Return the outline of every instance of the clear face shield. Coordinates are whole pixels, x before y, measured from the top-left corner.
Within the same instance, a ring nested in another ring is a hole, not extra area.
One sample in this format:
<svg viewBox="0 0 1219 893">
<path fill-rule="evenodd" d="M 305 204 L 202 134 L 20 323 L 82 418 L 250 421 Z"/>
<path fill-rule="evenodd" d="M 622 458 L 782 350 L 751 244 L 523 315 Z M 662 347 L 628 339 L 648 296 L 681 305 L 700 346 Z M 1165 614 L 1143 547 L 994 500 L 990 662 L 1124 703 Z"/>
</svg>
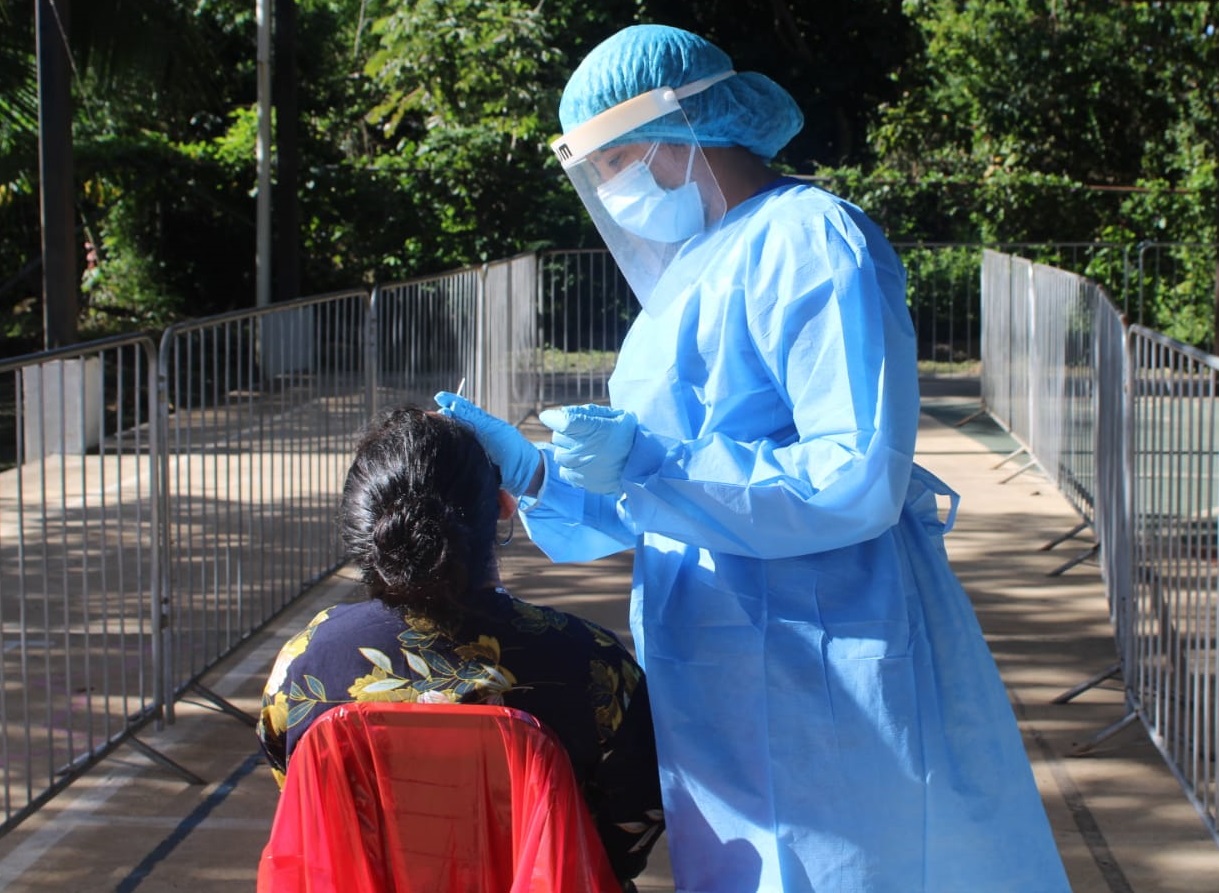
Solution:
<svg viewBox="0 0 1219 893">
<path fill-rule="evenodd" d="M 724 197 L 679 102 L 731 75 L 731 71 L 676 89 L 662 88 L 637 96 L 594 117 L 552 143 L 553 148 L 607 246 L 645 311 L 658 314 L 673 296 L 660 293 L 655 286 L 671 262 L 692 239 L 714 230 L 727 212 Z"/>
</svg>

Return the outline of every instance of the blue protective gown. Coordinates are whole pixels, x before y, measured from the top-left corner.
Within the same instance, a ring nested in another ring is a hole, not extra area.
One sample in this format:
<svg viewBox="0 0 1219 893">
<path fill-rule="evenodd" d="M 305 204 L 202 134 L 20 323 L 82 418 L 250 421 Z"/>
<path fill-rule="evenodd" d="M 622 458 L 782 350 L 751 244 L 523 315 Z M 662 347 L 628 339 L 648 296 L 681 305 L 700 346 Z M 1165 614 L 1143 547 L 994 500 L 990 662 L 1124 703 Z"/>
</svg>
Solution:
<svg viewBox="0 0 1219 893">
<path fill-rule="evenodd" d="M 524 500 L 522 514 L 532 539 L 555 560 L 586 561 L 628 546 L 636 549 L 630 625 L 652 695 L 675 883 L 685 893 L 772 891 L 791 893 L 1057 893 L 1069 887 L 1001 680 L 970 605 L 948 564 L 936 496 L 952 493 L 913 461 L 918 413 L 916 355 L 901 263 L 880 232 L 857 208 L 815 188 L 784 181 L 733 210 L 717 231 L 686 247 L 661 280 L 668 307 L 640 317 L 628 334 L 610 383 L 612 405 L 635 412 L 640 424 L 618 498 L 593 495 L 559 480 L 552 456 L 538 501 Z"/>
</svg>

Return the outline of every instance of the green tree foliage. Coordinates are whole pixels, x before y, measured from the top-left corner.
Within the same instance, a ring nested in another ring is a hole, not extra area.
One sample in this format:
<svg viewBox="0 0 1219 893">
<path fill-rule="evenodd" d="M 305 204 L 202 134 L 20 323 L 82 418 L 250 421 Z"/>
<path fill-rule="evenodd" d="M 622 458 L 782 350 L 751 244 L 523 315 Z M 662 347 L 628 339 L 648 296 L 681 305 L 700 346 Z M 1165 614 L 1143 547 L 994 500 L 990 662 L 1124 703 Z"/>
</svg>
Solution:
<svg viewBox="0 0 1219 893">
<path fill-rule="evenodd" d="M 1099 0 L 907 0 L 905 11 L 920 29 L 924 50 L 903 76 L 901 99 L 883 106 L 872 136 L 880 161 L 877 176 L 919 194 L 929 179 L 951 187 L 952 200 L 969 210 L 967 223 L 958 210 L 955 237 L 999 241 L 1040 240 L 1081 241 L 1122 230 L 1135 239 L 1182 236 L 1156 229 L 1140 209 L 1143 200 L 1124 201 L 1154 181 L 1194 178 L 1189 188 L 1196 200 L 1213 187 L 1214 173 L 1198 163 L 1197 152 L 1214 157 L 1214 141 L 1204 150 L 1197 122 L 1216 119 L 1216 3 L 1110 3 Z M 902 228 L 916 235 L 921 221 L 906 219 Z M 1196 156 L 1184 165 L 1182 143 L 1188 143 Z"/>
<path fill-rule="evenodd" d="M 530 248 L 578 246 L 592 241 L 592 231 L 572 191 L 565 184 L 548 144 L 558 133 L 557 109 L 561 88 L 574 66 L 591 46 L 633 19 L 634 3 L 619 1 L 594 5 L 572 2 L 533 4 L 512 0 L 487 4 L 484 0 L 419 0 L 381 4 L 367 36 L 376 45 L 364 68 L 381 96 L 366 118 L 379 129 L 387 151 L 374 162 L 382 170 L 411 170 L 414 184 L 413 201 L 424 225 L 414 253 L 435 267 L 495 259 Z"/>
<path fill-rule="evenodd" d="M 1219 240 L 1219 2 L 1113 2 L 1102 0 L 830 0 L 805 5 L 785 0 L 609 0 L 600 4 L 514 0 L 296 0 L 301 288 L 305 294 L 424 274 L 538 247 L 593 247 L 600 242 L 547 147 L 558 131 L 557 100 L 571 70 L 597 42 L 636 20 L 666 22 L 701 32 L 727 50 L 740 69 L 763 71 L 790 90 L 806 114 L 806 127 L 778 159 L 781 165 L 861 204 L 900 241 L 1183 243 L 1169 253 L 1180 276 L 1158 279 L 1144 290 L 1154 321 L 1197 343 L 1212 316 L 1213 263 L 1197 248 Z M 74 132 L 83 288 L 82 337 L 254 304 L 255 24 L 251 0 L 91 0 L 73 3 L 71 30 L 75 112 Z M 0 318 L 6 335 L 36 335 L 40 325 L 36 84 L 32 0 L 0 0 Z"/>
<path fill-rule="evenodd" d="M 414 276 L 551 243 L 580 244 L 593 236 L 573 193 L 565 187 L 546 143 L 557 133 L 557 94 L 572 65 L 587 48 L 633 18 L 634 3 L 623 0 L 592 6 L 568 1 L 537 6 L 457 0 L 297 0 L 301 165 L 299 191 L 303 294 Z M 75 115 L 74 136 L 83 281 L 83 338 L 113 330 L 161 326 L 183 312 L 201 315 L 254 304 L 255 125 L 255 5 L 245 0 L 92 0 L 74 5 L 71 29 Z M 32 2 L 0 0 L 0 305 L 10 335 L 36 335 L 41 319 L 38 260 L 37 115 Z"/>
<path fill-rule="evenodd" d="M 868 133 L 880 104 L 897 99 L 898 77 L 918 48 L 918 32 L 903 11 L 901 0 L 819 0 L 815 3 L 786 0 L 705 0 L 696 4 L 680 0 L 653 0 L 645 5 L 640 19 L 678 26 L 705 36 L 729 53 L 737 69 L 762 72 L 790 91 L 804 112 L 805 126 L 779 158 L 795 171 L 808 174 L 817 165 L 867 164 L 872 157 Z"/>
<path fill-rule="evenodd" d="M 1114 3 L 1092 0 L 907 0 L 903 10 L 919 30 L 922 49 L 900 75 L 900 97 L 881 106 L 871 137 L 877 164 L 821 173 L 880 219 L 896 238 L 935 241 L 1122 243 L 1129 267 L 1106 265 L 1112 289 L 1132 280 L 1137 288 L 1136 317 L 1182 340 L 1209 347 L 1213 329 L 1216 273 L 1214 245 L 1219 241 L 1219 187 L 1215 161 L 1219 144 L 1219 2 Z"/>
<path fill-rule="evenodd" d="M 251 75 L 241 30 L 252 18 L 243 2 L 192 3 L 145 0 L 98 0 L 73 5 L 69 37 L 75 110 L 73 131 L 82 294 L 81 337 L 164 324 L 187 304 L 207 308 L 221 306 L 242 288 L 250 273 L 239 264 L 216 262 L 232 256 L 228 241 L 248 216 L 241 197 L 250 187 L 241 170 L 218 154 L 196 149 L 221 140 Z M 35 263 L 13 264 L 21 272 L 0 290 L 0 305 L 22 310 L 36 304 L 40 289 L 37 261 L 37 118 L 0 108 L 5 154 L 0 170 L 0 214 L 14 235 L 0 239 L 0 258 L 24 255 Z M 33 51 L 32 3 L 4 0 L 4 20 L 20 27 L 4 32 L 17 48 L 11 57 L 19 63 L 0 71 L 0 94 L 37 98 Z M 26 335 L 24 321 L 41 319 L 40 311 L 15 315 L 8 334 Z"/>
<path fill-rule="evenodd" d="M 1006 169 L 1032 170 L 1091 183 L 1130 183 L 1138 172 L 1145 142 L 1161 135 L 1169 114 L 1166 101 L 1152 89 L 1157 61 L 1146 31 L 1152 23 L 1144 5 L 1056 0 L 984 0 L 963 4 L 941 0 L 907 3 L 907 10 L 923 30 L 927 56 L 917 79 L 908 88 L 905 105 L 895 107 L 877 136 L 881 150 L 931 155 L 930 162 L 940 164 L 965 156 L 986 171 Z"/>
<path fill-rule="evenodd" d="M 412 170 L 415 182 L 413 202 L 426 221 L 420 253 L 450 264 L 495 258 L 511 252 L 524 240 L 539 238 L 538 219 L 522 216 L 544 185 L 546 143 L 553 130 L 543 112 L 555 104 L 556 94 L 545 73 L 558 54 L 549 44 L 544 20 L 539 10 L 519 1 L 490 4 L 476 0 L 420 0 L 410 4 L 392 4 L 389 13 L 373 22 L 370 34 L 378 43 L 365 68 L 382 91 L 381 99 L 368 113 L 368 121 L 379 128 L 389 150 L 376 161 L 381 168 Z M 505 229 L 504 221 L 514 221 L 515 229 Z"/>
<path fill-rule="evenodd" d="M 40 243 L 37 171 L 23 161 L 37 157 L 38 102 L 33 53 L 33 3 L 17 4 L 11 0 L 0 5 L 0 337 L 13 342 L 13 350 L 33 350 L 41 340 L 41 309 L 36 296 L 40 288 Z"/>
</svg>

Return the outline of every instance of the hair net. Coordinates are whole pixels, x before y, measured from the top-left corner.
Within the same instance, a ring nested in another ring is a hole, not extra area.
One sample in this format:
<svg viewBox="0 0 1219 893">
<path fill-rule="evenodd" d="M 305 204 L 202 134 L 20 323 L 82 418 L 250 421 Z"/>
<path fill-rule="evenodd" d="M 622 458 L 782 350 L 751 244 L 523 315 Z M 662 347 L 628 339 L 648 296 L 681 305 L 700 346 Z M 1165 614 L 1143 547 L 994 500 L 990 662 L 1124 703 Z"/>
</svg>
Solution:
<svg viewBox="0 0 1219 893">
<path fill-rule="evenodd" d="M 560 120 L 565 133 L 600 113 L 638 95 L 663 87 L 679 88 L 689 83 L 733 70 L 729 56 L 703 38 L 684 30 L 662 25 L 639 25 L 625 28 L 595 47 L 575 70 L 564 89 L 559 108 Z M 756 72 L 743 72 L 715 83 L 707 89 L 682 99 L 681 105 L 697 139 L 704 146 L 741 146 L 768 161 L 803 127 L 803 116 L 790 94 L 769 78 Z M 689 141 L 690 130 L 667 132 L 663 118 L 636 131 L 632 136 L 661 141 Z"/>
</svg>

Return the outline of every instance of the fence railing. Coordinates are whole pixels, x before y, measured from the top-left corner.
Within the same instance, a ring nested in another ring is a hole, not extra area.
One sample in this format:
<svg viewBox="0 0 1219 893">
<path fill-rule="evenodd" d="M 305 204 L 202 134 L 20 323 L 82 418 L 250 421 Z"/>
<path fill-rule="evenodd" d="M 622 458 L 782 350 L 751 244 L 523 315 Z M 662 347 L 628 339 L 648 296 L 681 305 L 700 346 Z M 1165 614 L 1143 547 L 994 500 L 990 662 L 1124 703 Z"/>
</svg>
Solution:
<svg viewBox="0 0 1219 893">
<path fill-rule="evenodd" d="M 915 328 L 920 366 L 925 374 L 949 374 L 972 368 L 983 355 L 980 270 L 985 249 L 1007 253 L 1079 274 L 1107 291 L 1124 313 L 1151 313 L 1152 297 L 1170 294 L 1197 301 L 1214 280 L 1205 278 L 1210 247 L 1191 253 L 1191 246 L 1163 243 L 1143 243 L 1136 246 L 1113 243 L 896 243 L 895 247 L 906 266 L 908 303 Z M 606 385 L 623 338 L 639 307 L 607 250 L 596 250 L 547 252 L 538 256 L 538 311 L 543 403 L 602 401 L 608 397 Z M 1027 397 L 1028 382 L 1009 382 L 1014 389 L 1010 399 Z M 991 359 L 1002 354 L 991 349 Z"/>
<path fill-rule="evenodd" d="M 541 394 L 543 403 L 551 405 L 603 401 L 608 398 L 607 383 L 623 339 L 640 306 L 608 251 L 603 250 L 546 252 L 540 256 L 538 264 L 538 316 L 541 333 Z"/>
<path fill-rule="evenodd" d="M 1120 318 L 1119 312 L 1098 285 L 1081 276 L 988 249 L 983 256 L 983 400 L 990 414 L 1013 435 L 1022 448 L 1061 491 L 1089 527 L 1095 523 L 1098 462 L 1105 461 L 1097 451 L 1096 406 L 1104 390 L 1115 388 L 1120 396 L 1122 367 L 1100 368 L 1099 357 L 1113 335 L 1106 321 Z M 1108 438 L 1103 445 L 1106 452 L 1118 442 Z"/>
<path fill-rule="evenodd" d="M 1130 447 L 1132 552 L 1130 621 L 1126 683 L 1135 710 L 1193 802 L 1215 832 L 1219 815 L 1219 789 L 1216 782 L 1219 711 L 1216 701 L 1216 684 L 1219 679 L 1219 446 L 1219 359 L 1136 325 L 1129 332 Z"/>
<path fill-rule="evenodd" d="M 1219 266 L 1219 245 L 1200 243 L 1147 243 L 1137 245 L 1137 265 L 1133 271 L 1133 281 L 1124 298 L 1124 309 L 1131 322 L 1157 331 L 1178 341 L 1214 351 L 1219 350 L 1215 312 L 1215 294 L 1216 271 Z"/>
<path fill-rule="evenodd" d="M 467 397 L 478 390 L 477 355 L 480 334 L 479 307 L 483 278 L 478 268 L 468 268 L 449 274 L 378 286 L 374 291 L 372 299 L 374 322 L 370 344 L 375 351 L 375 402 L 377 407 L 409 402 L 423 405 L 439 390 L 455 390 L 463 379 L 468 385 Z"/>
<path fill-rule="evenodd" d="M 377 286 L 373 291 L 369 342 L 374 383 L 373 408 L 410 402 L 429 406 L 435 393 L 442 390 L 455 391 L 464 380 L 464 394 L 495 415 L 518 422 L 539 409 L 538 378 L 538 255 L 526 254 L 511 259 L 431 277 Z"/>
<path fill-rule="evenodd" d="M 518 424 L 541 409 L 542 395 L 540 391 L 540 346 L 537 307 L 539 258 L 534 254 L 525 254 L 507 261 L 487 265 L 482 331 L 477 353 L 480 360 L 476 401 L 495 415 Z"/>
<path fill-rule="evenodd" d="M 159 350 L 161 462 L 164 491 L 163 529 L 167 627 L 171 639 L 162 668 L 166 690 L 175 696 L 197 685 L 200 677 L 312 583 L 341 563 L 342 555 L 332 518 L 350 459 L 353 437 L 368 418 L 372 383 L 363 355 L 369 316 L 369 294 L 355 290 L 178 324 L 164 331 Z"/>
<path fill-rule="evenodd" d="M 136 733 L 150 720 L 172 720 L 174 702 L 189 688 L 228 705 L 200 685 L 206 672 L 342 559 L 332 517 L 357 432 L 377 409 L 405 402 L 427 405 L 436 391 L 466 383 L 466 394 L 496 415 L 518 421 L 545 405 L 606 399 L 609 374 L 637 305 L 606 251 L 531 254 L 438 276 L 327 295 L 175 325 L 161 335 L 112 339 L 0 363 L 0 603 L 4 647 L 0 699 L 4 731 L 3 834 L 119 743 L 143 746 Z M 898 246 L 908 266 L 911 314 L 919 334 L 920 364 L 933 373 L 984 359 L 983 394 L 987 406 L 1026 444 L 1105 542 L 1131 541 L 1168 528 L 1159 508 L 1133 522 L 1123 485 L 1135 468 L 1120 448 L 1133 411 L 1119 389 L 1127 351 L 1121 316 L 1088 281 L 1010 261 L 1000 271 L 978 245 Z M 1178 616 L 1215 609 L 1202 600 L 1202 567 L 1189 570 L 1190 595 L 1165 594 L 1180 575 L 1181 553 L 1174 553 L 1171 573 L 1154 559 L 1156 604 L 1171 605 L 1174 655 L 1189 643 L 1187 687 L 1166 687 L 1165 696 L 1213 698 L 1214 679 L 1201 674 L 1212 632 L 1182 625 Z M 1164 663 L 1137 650 L 1148 643 L 1146 581 L 1119 563 L 1123 552 L 1108 549 L 1103 559 L 1125 665 Z M 1181 722 L 1148 706 L 1158 681 L 1131 700 L 1163 742 L 1213 817 L 1213 783 L 1200 768 L 1214 751 L 1196 735 L 1179 749 L 1177 738 L 1215 715 L 1187 711 Z M 1035 252 L 1113 275 L 1131 290 L 1142 281 L 1128 249 L 1036 245 Z M 1007 290 L 1004 304 L 983 303 L 1000 283 Z M 1174 530 L 1204 531 L 1196 518 Z M 1145 459 L 1140 475 L 1168 459 Z M 1192 479 L 1192 506 L 1205 502 Z"/>
<path fill-rule="evenodd" d="M 409 401 L 428 406 L 436 390 L 457 388 L 464 377 L 467 395 L 500 416 L 520 420 L 539 407 L 536 256 L 526 256 L 436 277 L 314 297 L 177 324 L 164 331 L 158 348 L 149 336 L 101 341 L 0 363 L 0 598 L 4 651 L 0 672 L 0 719 L 4 721 L 3 834 L 116 746 L 128 742 L 193 782 L 199 778 L 143 744 L 135 735 L 148 721 L 173 721 L 174 703 L 191 690 L 242 720 L 254 721 L 201 684 L 204 674 L 344 558 L 333 518 L 357 435 L 376 409 Z"/>
<path fill-rule="evenodd" d="M 0 668 L 0 716 L 3 720 L 3 829 L 17 823 L 159 714 L 166 697 L 156 673 L 162 659 L 159 542 L 160 483 L 158 430 L 155 421 L 156 366 L 154 342 L 146 335 L 105 340 L 0 364 L 4 412 L 0 419 L 8 468 L 0 474 L 0 620 L 3 626 Z"/>
<path fill-rule="evenodd" d="M 551 251 L 539 255 L 537 272 L 541 391 L 543 404 L 605 401 L 608 397 L 608 382 L 622 341 L 640 307 L 609 253 L 602 248 L 576 251 Z M 910 308 L 917 335 L 919 360 L 929 373 L 957 371 L 977 361 L 980 354 L 980 286 L 978 275 L 982 249 L 980 245 L 900 243 L 896 246 L 907 268 Z"/>
<path fill-rule="evenodd" d="M 1003 424 L 1081 514 L 1082 525 L 1094 531 L 1107 590 L 1118 661 L 1056 700 L 1067 702 L 1103 679 L 1121 674 L 1129 707 L 1125 717 L 1075 750 L 1081 755 L 1132 721 L 1141 720 L 1213 835 L 1219 840 L 1219 793 L 1216 786 L 1216 747 L 1219 729 L 1216 683 L 1219 678 L 1219 429 L 1219 358 L 1138 326 L 1128 327 L 1114 302 L 1096 284 L 1080 276 L 1008 255 L 987 251 L 983 265 L 983 400 L 989 412 Z"/>
</svg>

